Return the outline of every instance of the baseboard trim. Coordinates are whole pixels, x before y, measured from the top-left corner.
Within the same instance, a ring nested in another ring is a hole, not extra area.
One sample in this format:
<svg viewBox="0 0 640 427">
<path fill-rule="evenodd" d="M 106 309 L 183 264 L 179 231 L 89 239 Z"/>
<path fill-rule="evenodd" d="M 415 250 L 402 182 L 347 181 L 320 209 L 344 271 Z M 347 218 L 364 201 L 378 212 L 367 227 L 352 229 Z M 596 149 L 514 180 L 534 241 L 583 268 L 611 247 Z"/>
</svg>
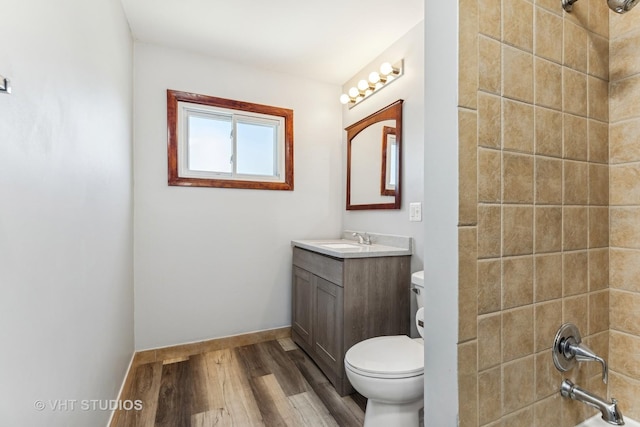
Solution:
<svg viewBox="0 0 640 427">
<path fill-rule="evenodd" d="M 141 364 L 163 361 L 174 359 L 187 358 L 192 355 L 228 348 L 232 348 L 247 345 L 283 338 L 291 336 L 291 326 L 260 331 L 190 343 L 139 351 L 135 353 L 133 364 L 137 366 Z"/>
<path fill-rule="evenodd" d="M 135 367 L 134 363 L 135 357 L 135 351 L 131 358 L 127 369 L 125 373 L 125 377 L 120 388 L 118 395 L 118 399 L 121 400 L 128 395 L 132 384 L 133 378 L 133 370 Z M 111 426 L 112 427 L 118 425 L 119 418 L 123 411 L 113 410 L 107 424 L 107 427 Z"/>
</svg>

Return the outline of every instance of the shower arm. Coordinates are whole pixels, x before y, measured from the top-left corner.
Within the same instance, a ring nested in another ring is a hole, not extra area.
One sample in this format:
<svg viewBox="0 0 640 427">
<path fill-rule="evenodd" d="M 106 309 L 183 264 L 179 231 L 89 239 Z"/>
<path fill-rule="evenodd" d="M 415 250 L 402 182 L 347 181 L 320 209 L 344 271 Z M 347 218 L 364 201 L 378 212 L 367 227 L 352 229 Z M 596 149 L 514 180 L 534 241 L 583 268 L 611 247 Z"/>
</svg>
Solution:
<svg viewBox="0 0 640 427">
<path fill-rule="evenodd" d="M 562 6 L 565 11 L 570 13 L 572 10 L 573 4 L 579 0 L 562 0 Z"/>
</svg>

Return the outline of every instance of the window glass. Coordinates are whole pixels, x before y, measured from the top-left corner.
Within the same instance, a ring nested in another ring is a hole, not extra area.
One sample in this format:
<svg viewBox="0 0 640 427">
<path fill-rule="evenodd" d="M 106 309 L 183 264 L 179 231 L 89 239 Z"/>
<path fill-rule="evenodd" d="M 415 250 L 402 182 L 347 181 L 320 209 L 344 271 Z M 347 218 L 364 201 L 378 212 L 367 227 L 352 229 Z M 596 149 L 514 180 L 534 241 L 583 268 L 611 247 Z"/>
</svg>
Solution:
<svg viewBox="0 0 640 427">
<path fill-rule="evenodd" d="M 232 122 L 230 118 L 190 114 L 188 118 L 188 169 L 195 171 L 213 172 L 230 174 L 232 171 L 232 158 L 233 150 L 231 137 L 232 127 Z"/>
<path fill-rule="evenodd" d="M 277 176 L 278 172 L 276 153 L 277 129 L 277 125 L 273 124 L 261 124 L 237 122 L 237 173 L 242 174 L 272 176 Z"/>
</svg>

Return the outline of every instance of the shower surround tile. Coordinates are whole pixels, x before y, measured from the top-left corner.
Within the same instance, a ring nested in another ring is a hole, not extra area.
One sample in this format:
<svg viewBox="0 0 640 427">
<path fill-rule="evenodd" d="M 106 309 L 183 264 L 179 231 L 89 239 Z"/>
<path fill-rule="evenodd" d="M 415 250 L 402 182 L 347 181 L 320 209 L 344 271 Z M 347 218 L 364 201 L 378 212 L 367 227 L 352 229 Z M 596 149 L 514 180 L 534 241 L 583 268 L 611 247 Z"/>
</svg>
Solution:
<svg viewBox="0 0 640 427">
<path fill-rule="evenodd" d="M 502 396 L 502 376 L 501 368 L 498 367 L 493 369 L 482 372 L 478 375 L 478 390 L 479 410 L 478 417 L 479 425 L 484 425 L 500 418 L 502 413 L 501 400 L 495 396 Z"/>
<path fill-rule="evenodd" d="M 460 109 L 458 116 L 460 125 L 459 128 L 459 166 L 460 170 L 459 189 L 459 223 L 466 225 L 473 225 L 477 224 L 477 198 L 478 196 L 477 187 L 477 114 L 474 110 Z"/>
<path fill-rule="evenodd" d="M 562 253 L 554 253 L 546 255 L 539 255 L 535 257 L 535 287 L 534 294 L 536 302 L 558 299 L 562 297 Z"/>
<path fill-rule="evenodd" d="M 500 313 L 492 315 L 484 316 L 478 318 L 478 369 L 481 371 L 500 365 L 502 359 L 501 354 L 502 319 Z"/>
<path fill-rule="evenodd" d="M 478 0 L 478 17 L 479 33 L 489 36 L 497 40 L 501 39 L 502 34 L 501 30 L 502 26 L 501 18 L 502 0 Z"/>
<path fill-rule="evenodd" d="M 588 120 L 588 126 L 589 162 L 605 163 L 609 163 L 609 128 L 608 123 L 601 122 L 594 120 Z"/>
<path fill-rule="evenodd" d="M 609 44 L 606 38 L 592 33 L 589 35 L 588 58 L 588 74 L 594 76 L 598 77 L 609 82 L 610 71 L 609 73 Z"/>
<path fill-rule="evenodd" d="M 477 74 L 478 62 L 478 12 L 477 8 L 478 4 L 477 0 L 460 0 L 460 8 L 465 12 L 460 14 L 460 33 L 458 59 L 459 64 L 458 87 L 458 96 L 459 106 L 475 109 L 477 100 L 476 94 L 478 86 Z"/>
<path fill-rule="evenodd" d="M 640 224 L 640 206 L 628 207 L 620 207 L 614 206 L 610 208 L 610 243 L 612 247 L 629 248 L 640 249 L 640 227 L 637 225 Z"/>
<path fill-rule="evenodd" d="M 503 82 L 503 87 L 502 92 L 504 97 L 522 101 L 529 103 L 533 103 L 533 55 L 527 52 L 505 45 L 503 45 L 502 55 L 503 59 L 503 66 L 502 70 Z"/>
<path fill-rule="evenodd" d="M 587 50 L 588 38 L 587 31 L 583 28 L 570 22 L 565 22 L 564 29 L 564 36 L 563 40 L 564 46 L 564 57 L 563 64 L 566 66 L 578 71 L 585 73 L 587 72 Z"/>
<path fill-rule="evenodd" d="M 609 206 L 603 206 L 601 207 L 589 207 L 589 248 L 600 248 L 607 247 L 609 243 Z"/>
<path fill-rule="evenodd" d="M 640 294 L 626 291 L 614 290 L 610 291 L 610 306 L 616 309 L 610 311 L 610 327 L 615 330 L 632 334 L 636 336 L 640 336 Z"/>
<path fill-rule="evenodd" d="M 503 124 L 502 143 L 503 149 L 513 151 L 517 151 L 532 154 L 534 143 L 534 110 L 531 105 L 504 99 L 502 109 L 503 116 L 502 120 Z"/>
<path fill-rule="evenodd" d="M 580 0 L 570 15 L 564 11 L 559 0 L 477 0 L 478 31 L 477 156 L 477 302 L 460 305 L 460 310 L 477 310 L 476 316 L 461 316 L 477 334 L 477 357 L 476 381 L 466 377 L 458 382 L 470 386 L 459 393 L 466 398 L 475 391 L 475 414 L 468 414 L 467 402 L 461 402 L 461 425 L 492 427 L 546 425 L 573 427 L 592 414 L 589 409 L 560 398 L 556 390 L 563 377 L 554 367 L 549 350 L 558 325 L 568 320 L 579 325 L 586 343 L 607 356 L 610 319 L 607 300 L 614 301 L 609 292 L 609 218 L 613 225 L 615 213 L 609 211 L 609 120 L 613 119 L 613 108 L 621 104 L 607 99 L 623 92 L 609 92 L 609 11 L 602 0 Z M 611 125 L 611 162 L 640 161 L 640 110 L 636 116 Z M 599 391 L 597 366 L 582 366 L 568 377 Z M 617 275 L 615 280 L 629 282 L 629 275 Z M 611 257 L 621 263 L 629 263 L 616 253 Z M 465 302 L 468 297 L 467 290 L 459 289 Z M 462 421 L 476 419 L 474 425 Z"/>
<path fill-rule="evenodd" d="M 509 0 L 502 3 L 503 42 L 529 52 L 533 51 L 533 3 L 523 0 Z"/>
<path fill-rule="evenodd" d="M 630 120 L 617 123 L 612 123 L 610 129 L 610 160 L 612 165 L 627 162 L 640 161 L 640 118 L 635 118 Z"/>
<path fill-rule="evenodd" d="M 558 205 L 562 203 L 562 188 L 563 164 L 561 160 L 557 159 L 549 158 L 538 156 L 535 161 L 535 190 L 536 194 L 535 199 L 536 204 L 553 204 Z"/>
<path fill-rule="evenodd" d="M 586 161 L 588 156 L 588 139 L 587 135 L 588 129 L 588 122 L 586 118 L 567 114 L 564 115 L 563 136 L 563 142 L 564 158 L 578 160 Z"/>
<path fill-rule="evenodd" d="M 588 253 L 585 251 L 580 251 L 576 252 L 567 252 L 563 253 L 563 269 L 562 273 L 563 277 L 563 296 L 570 296 L 584 294 L 588 292 Z"/>
<path fill-rule="evenodd" d="M 534 403 L 534 386 L 535 382 L 534 369 L 534 357 L 531 356 L 503 364 L 502 384 L 503 400 L 503 414 L 507 414 L 523 408 Z"/>
<path fill-rule="evenodd" d="M 501 99 L 497 96 L 487 94 L 483 92 L 478 92 L 478 145 L 491 148 L 501 148 Z"/>
<path fill-rule="evenodd" d="M 558 64 L 562 64 L 562 52 L 563 44 L 558 42 L 563 36 L 563 22 L 561 17 L 540 7 L 535 6 L 535 42 L 534 47 L 536 56 L 552 61 Z"/>
<path fill-rule="evenodd" d="M 640 250 L 635 250 L 612 248 L 610 251 L 610 261 L 611 275 L 610 284 L 612 288 L 640 293 Z"/>
<path fill-rule="evenodd" d="M 588 76 L 588 117 L 604 122 L 608 121 L 609 113 L 609 105 L 608 101 L 609 87 L 609 82 L 605 80 L 596 77 Z"/>
<path fill-rule="evenodd" d="M 610 170 L 611 189 L 610 198 L 610 205 L 640 205 L 640 163 L 631 163 L 627 164 L 611 165 Z"/>
<path fill-rule="evenodd" d="M 564 204 L 569 205 L 586 205 L 588 202 L 588 164 L 584 162 L 571 161 L 567 160 L 563 162 L 563 183 L 564 181 L 563 192 Z"/>
<path fill-rule="evenodd" d="M 478 201 L 486 203 L 496 203 L 501 201 L 501 187 L 502 179 L 501 175 L 502 167 L 502 156 L 501 151 L 479 148 L 478 153 L 478 164 L 477 168 L 478 174 L 478 187 L 477 191 L 478 197 Z"/>
<path fill-rule="evenodd" d="M 609 286 L 609 248 L 602 249 L 588 250 L 589 262 L 589 291 L 596 291 L 608 288 Z"/>
<path fill-rule="evenodd" d="M 640 74 L 637 74 L 623 80 L 613 81 L 610 84 L 609 111 L 611 121 L 615 122 L 627 119 L 637 118 L 640 114 L 637 101 L 640 96 Z"/>
<path fill-rule="evenodd" d="M 502 199 L 504 203 L 512 203 L 533 204 L 533 190 L 534 160 L 533 156 L 508 153 L 504 151 L 502 160 L 503 172 L 502 180 L 503 184 L 503 197 Z"/>
<path fill-rule="evenodd" d="M 511 256 L 533 254 L 533 206 L 504 205 L 502 215 L 502 244 L 503 256 Z"/>
<path fill-rule="evenodd" d="M 533 256 L 507 258 L 503 259 L 502 272 L 503 276 L 502 293 L 502 308 L 507 309 L 532 304 L 533 300 L 533 273 L 534 269 L 533 260 Z"/>
<path fill-rule="evenodd" d="M 500 70 L 501 58 L 501 42 L 484 36 L 479 36 L 478 41 L 478 89 L 499 95 L 501 88 L 501 73 L 495 70 Z"/>
<path fill-rule="evenodd" d="M 554 157 L 562 157 L 563 151 L 563 115 L 561 112 L 539 107 L 535 107 L 535 154 L 544 155 Z"/>
<path fill-rule="evenodd" d="M 535 207 L 535 241 L 534 243 L 535 253 L 544 253 L 557 252 L 562 249 L 562 208 L 558 206 L 554 207 L 542 207 Z"/>
<path fill-rule="evenodd" d="M 493 313 L 501 310 L 501 276 L 502 278 L 501 262 L 498 258 L 491 260 L 478 260 L 478 315 Z"/>
<path fill-rule="evenodd" d="M 563 66 L 563 110 L 568 113 L 585 117 L 587 116 L 587 74 L 579 72 Z"/>
<path fill-rule="evenodd" d="M 552 301 L 536 304 L 534 310 L 534 317 L 535 321 L 534 328 L 535 334 L 534 351 L 537 352 L 550 349 L 552 345 L 552 340 L 549 339 L 550 336 L 554 336 L 559 326 L 562 322 L 562 304 L 560 300 Z"/>
<path fill-rule="evenodd" d="M 640 41 L 640 31 L 635 31 L 625 34 L 618 38 L 611 41 L 610 48 L 610 58 L 611 80 L 614 81 L 620 80 L 638 73 L 638 68 L 637 64 L 638 56 L 636 51 Z"/>
<path fill-rule="evenodd" d="M 556 110 L 562 110 L 562 67 L 558 64 L 542 59 L 536 58 L 534 62 L 535 82 L 535 104 Z"/>
</svg>

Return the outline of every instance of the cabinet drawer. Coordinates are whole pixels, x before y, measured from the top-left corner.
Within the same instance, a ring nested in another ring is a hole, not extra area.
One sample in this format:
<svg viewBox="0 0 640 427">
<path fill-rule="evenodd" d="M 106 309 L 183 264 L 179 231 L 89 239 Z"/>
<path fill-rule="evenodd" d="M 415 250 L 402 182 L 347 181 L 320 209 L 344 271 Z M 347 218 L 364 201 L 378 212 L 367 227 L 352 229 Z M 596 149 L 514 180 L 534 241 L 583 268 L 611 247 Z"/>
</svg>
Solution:
<svg viewBox="0 0 640 427">
<path fill-rule="evenodd" d="M 339 260 L 299 248 L 294 247 L 293 254 L 293 264 L 331 282 L 340 286 L 343 286 L 343 262 Z"/>
</svg>

